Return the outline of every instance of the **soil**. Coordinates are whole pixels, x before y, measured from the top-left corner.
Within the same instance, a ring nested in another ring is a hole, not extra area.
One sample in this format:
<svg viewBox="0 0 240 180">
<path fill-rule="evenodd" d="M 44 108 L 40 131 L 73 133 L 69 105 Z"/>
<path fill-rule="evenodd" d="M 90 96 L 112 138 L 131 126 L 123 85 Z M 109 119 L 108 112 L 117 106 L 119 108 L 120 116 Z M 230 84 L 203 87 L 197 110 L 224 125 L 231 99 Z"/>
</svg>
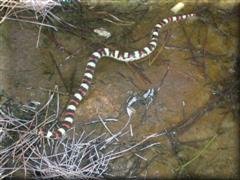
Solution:
<svg viewBox="0 0 240 180">
<path fill-rule="evenodd" d="M 148 135 L 161 132 L 189 119 L 203 107 L 207 107 L 209 102 L 221 95 L 222 90 L 230 88 L 232 84 L 236 83 L 235 70 L 238 42 L 238 18 L 233 5 L 224 9 L 210 4 L 203 4 L 199 5 L 188 5 L 184 11 L 191 12 L 198 8 L 206 9 L 200 17 L 184 22 L 170 24 L 162 29 L 158 48 L 152 55 L 138 62 L 130 63 L 121 63 L 109 58 L 103 58 L 97 68 L 92 88 L 78 109 L 76 126 L 80 135 L 83 128 L 86 132 L 96 129 L 99 133 L 105 130 L 101 123 L 89 123 L 97 119 L 99 115 L 104 118 L 112 117 L 118 118 L 118 122 L 108 122 L 108 126 L 113 133 L 120 129 L 128 119 L 126 109 L 127 99 L 135 94 L 140 94 L 151 88 L 160 88 L 151 105 L 138 104 L 131 120 L 133 136 L 127 135 L 123 143 L 137 142 Z M 117 16 L 124 21 L 133 22 L 126 25 L 116 24 L 109 22 L 97 21 L 91 22 L 86 26 L 94 29 L 104 27 L 113 35 L 108 39 L 98 36 L 92 30 L 82 38 L 62 29 L 57 32 L 51 32 L 45 28 L 40 33 L 40 41 L 37 48 L 36 45 L 39 33 L 39 27 L 31 24 L 6 21 L 0 27 L 1 35 L 0 39 L 1 65 L 0 69 L 1 77 L 1 90 L 16 100 L 25 103 L 32 100 L 43 102 L 47 100 L 49 90 L 53 89 L 57 84 L 61 93 L 61 110 L 65 107 L 70 96 L 78 87 L 84 71 L 88 56 L 99 47 L 106 46 L 114 49 L 129 50 L 139 49 L 147 44 L 152 27 L 163 18 L 172 15 L 170 9 L 174 3 L 159 4 L 154 4 L 137 6 L 135 5 L 119 7 L 115 12 L 121 14 Z M 136 152 L 128 156 L 118 159 L 111 163 L 111 169 L 109 173 L 115 176 L 142 177 L 190 177 L 194 176 L 213 177 L 227 177 L 236 178 L 238 174 L 238 124 L 236 115 L 237 103 L 234 91 L 219 100 L 221 105 L 216 105 L 194 121 L 192 125 L 168 136 L 162 136 L 153 140 L 157 145 L 147 150 Z M 103 7 L 95 6 L 95 13 L 102 11 L 112 12 L 115 7 L 110 5 Z M 70 60 L 65 58 L 74 53 Z M 73 20 L 78 22 L 80 27 L 85 27 L 77 20 Z M 58 70 L 61 70 L 62 79 Z M 80 12 L 82 18 L 84 12 Z M 136 153 L 145 159 L 141 159 Z"/>
</svg>

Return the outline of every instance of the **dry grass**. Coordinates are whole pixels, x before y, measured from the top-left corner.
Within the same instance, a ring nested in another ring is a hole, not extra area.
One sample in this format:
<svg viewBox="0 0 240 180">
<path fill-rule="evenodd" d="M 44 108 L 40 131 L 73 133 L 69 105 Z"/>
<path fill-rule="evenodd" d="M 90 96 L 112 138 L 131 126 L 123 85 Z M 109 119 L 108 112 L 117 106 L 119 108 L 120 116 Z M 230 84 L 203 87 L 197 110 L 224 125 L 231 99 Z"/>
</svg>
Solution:
<svg viewBox="0 0 240 180">
<path fill-rule="evenodd" d="M 45 26 L 57 30 L 57 28 L 53 25 L 49 23 L 49 20 L 61 21 L 61 19 L 51 12 L 52 9 L 57 6 L 61 6 L 61 5 L 58 1 L 54 0 L 17 0 L 19 1 L 11 0 L 0 0 L 0 24 L 7 20 L 16 21 L 34 24 L 39 26 L 39 30 L 37 44 L 36 46 L 38 47 L 38 45 L 42 28 L 42 26 Z"/>
<path fill-rule="evenodd" d="M 0 0 L 0 10 L 5 13 L 4 14 L 0 22 L 1 23 L 5 20 L 11 18 L 13 14 L 14 15 L 18 18 L 18 14 L 24 11 L 28 11 L 30 10 L 34 12 L 35 13 L 35 17 L 38 19 L 39 15 L 40 16 L 44 17 L 51 12 L 49 11 L 56 6 L 61 6 L 61 4 L 56 1 L 52 0 L 21 0 L 17 1 L 11 0 Z"/>
<path fill-rule="evenodd" d="M 129 145 L 129 144 L 124 145 L 120 142 L 125 140 L 127 136 L 131 136 L 130 127 L 131 116 L 126 123 L 119 131 L 114 133 L 108 128 L 107 123 L 108 121 L 98 116 L 105 129 L 105 132 L 97 133 L 94 131 L 87 133 L 83 131 L 80 136 L 76 136 L 75 129 L 72 136 L 66 137 L 59 141 L 43 138 L 37 134 L 40 128 L 51 128 L 57 125 L 56 124 L 59 116 L 59 96 L 57 87 L 51 92 L 49 92 L 49 98 L 45 104 L 41 105 L 35 102 L 34 101 L 27 105 L 23 105 L 17 104 L 10 100 L 3 103 L 0 108 L 0 124 L 1 130 L 0 138 L 2 146 L 0 148 L 0 172 L 1 178 L 8 177 L 15 177 L 17 171 L 21 176 L 39 178 L 61 178 L 65 179 L 72 178 L 79 178 L 83 179 L 94 178 L 102 178 L 109 168 L 109 163 L 118 158 L 123 157 L 127 154 L 135 151 L 141 147 L 142 149 L 145 142 L 150 139 L 159 136 L 159 134 L 153 134 L 142 139 L 134 144 Z"/>
</svg>

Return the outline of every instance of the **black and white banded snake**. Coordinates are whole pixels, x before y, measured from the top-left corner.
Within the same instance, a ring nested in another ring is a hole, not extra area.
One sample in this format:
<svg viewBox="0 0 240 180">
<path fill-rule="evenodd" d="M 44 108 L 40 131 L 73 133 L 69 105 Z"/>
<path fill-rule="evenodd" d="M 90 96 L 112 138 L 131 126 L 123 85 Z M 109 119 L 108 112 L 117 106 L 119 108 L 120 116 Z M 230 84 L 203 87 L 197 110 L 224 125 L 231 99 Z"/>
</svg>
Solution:
<svg viewBox="0 0 240 180">
<path fill-rule="evenodd" d="M 89 90 L 94 76 L 95 69 L 99 60 L 105 57 L 109 57 L 116 60 L 124 62 L 130 62 L 139 60 L 145 58 L 155 50 L 158 44 L 159 34 L 160 29 L 169 23 L 187 19 L 197 15 L 193 13 L 189 13 L 191 14 L 186 14 L 168 17 L 169 18 L 163 18 L 161 22 L 155 25 L 152 32 L 150 41 L 147 46 L 139 50 L 132 51 L 128 52 L 122 52 L 118 50 L 112 50 L 108 48 L 102 48 L 92 53 L 88 60 L 85 71 L 83 76 L 82 81 L 78 89 L 74 94 L 70 100 L 66 108 L 63 116 L 63 120 L 59 122 L 59 126 L 52 131 L 48 130 L 42 132 L 42 130 L 38 133 L 47 138 L 60 139 L 66 134 L 66 131 L 70 129 L 73 125 L 76 114 L 76 110 L 80 103 L 84 98 Z"/>
</svg>

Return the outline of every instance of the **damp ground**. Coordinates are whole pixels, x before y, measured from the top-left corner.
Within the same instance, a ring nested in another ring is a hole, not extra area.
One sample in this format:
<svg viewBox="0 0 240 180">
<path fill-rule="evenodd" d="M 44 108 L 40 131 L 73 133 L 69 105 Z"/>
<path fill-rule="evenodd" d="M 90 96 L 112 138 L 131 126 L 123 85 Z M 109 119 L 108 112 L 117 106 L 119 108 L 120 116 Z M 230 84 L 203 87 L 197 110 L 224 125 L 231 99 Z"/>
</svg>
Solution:
<svg viewBox="0 0 240 180">
<path fill-rule="evenodd" d="M 112 162 L 108 173 L 115 176 L 134 177 L 174 177 L 178 176 L 237 177 L 238 173 L 238 133 L 236 89 L 235 67 L 237 54 L 238 40 L 238 17 L 235 5 L 224 8 L 208 4 L 199 4 L 195 6 L 189 5 L 183 12 L 192 12 L 201 9 L 200 17 L 184 22 L 169 24 L 161 30 L 159 45 L 155 52 L 146 58 L 136 63 L 121 63 L 109 58 L 103 58 L 97 67 L 92 87 L 86 98 L 77 109 L 76 133 L 80 135 L 83 130 L 89 132 L 95 129 L 99 133 L 106 130 L 101 123 L 95 123 L 99 117 L 117 119 L 106 124 L 112 132 L 116 132 L 124 126 L 128 119 L 126 108 L 128 99 L 154 88 L 156 93 L 149 105 L 139 103 L 134 109 L 131 120 L 131 131 L 121 143 L 125 145 L 137 142 L 149 135 L 169 131 L 166 135 L 151 140 L 155 145 L 145 150 L 130 153 L 123 157 Z M 36 47 L 40 27 L 18 22 L 7 22 L 1 25 L 1 50 L 1 93 L 10 96 L 16 101 L 24 103 L 34 100 L 41 102 L 45 101 L 51 89 L 58 85 L 61 96 L 61 109 L 64 109 L 71 95 L 79 86 L 89 55 L 100 47 L 107 47 L 124 51 L 139 49 L 145 46 L 148 42 L 152 27 L 162 19 L 173 14 L 169 10 L 175 3 L 157 4 L 132 4 L 128 6 L 119 4 L 117 6 L 113 4 L 90 6 L 83 6 L 79 9 L 65 14 L 61 13 L 57 14 L 78 27 L 71 29 L 62 26 L 58 32 L 43 28 L 40 35 L 39 48 Z M 97 35 L 92 31 L 96 28 L 104 28 L 111 33 L 111 37 L 106 39 Z M 111 14 L 119 18 L 122 22 L 111 19 Z"/>
</svg>

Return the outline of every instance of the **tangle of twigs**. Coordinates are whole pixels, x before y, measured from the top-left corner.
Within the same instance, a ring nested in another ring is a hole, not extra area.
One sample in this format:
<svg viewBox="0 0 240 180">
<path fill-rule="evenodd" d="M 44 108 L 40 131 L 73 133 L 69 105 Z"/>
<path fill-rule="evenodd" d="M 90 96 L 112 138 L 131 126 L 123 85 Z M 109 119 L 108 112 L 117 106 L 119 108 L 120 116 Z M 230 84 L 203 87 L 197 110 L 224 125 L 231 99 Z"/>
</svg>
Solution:
<svg viewBox="0 0 240 180">
<path fill-rule="evenodd" d="M 127 153 L 131 152 L 148 140 L 160 135 L 154 134 L 150 135 L 135 143 L 135 144 L 123 146 L 122 144 L 118 143 L 120 139 L 124 139 L 127 134 L 130 134 L 129 130 L 129 126 L 131 118 L 129 118 L 125 125 L 118 132 L 114 133 L 108 128 L 104 120 L 99 116 L 104 125 L 106 132 L 104 132 L 99 135 L 93 131 L 89 133 L 83 132 L 77 137 L 75 132 L 71 137 L 67 137 L 59 141 L 52 140 L 43 138 L 37 134 L 37 129 L 54 124 L 59 116 L 59 96 L 56 86 L 55 90 L 49 93 L 49 98 L 45 104 L 41 105 L 35 101 L 31 102 L 27 105 L 14 104 L 11 100 L 6 101 L 0 108 L 0 125 L 1 129 L 0 140 L 3 145 L 0 149 L 0 170 L 1 178 L 8 177 L 14 177 L 17 170 L 23 176 L 27 177 L 42 178 L 61 178 L 65 179 L 72 178 L 79 178 L 83 179 L 94 178 L 102 178 L 108 170 L 110 162 L 118 158 L 122 157 Z"/>
</svg>

